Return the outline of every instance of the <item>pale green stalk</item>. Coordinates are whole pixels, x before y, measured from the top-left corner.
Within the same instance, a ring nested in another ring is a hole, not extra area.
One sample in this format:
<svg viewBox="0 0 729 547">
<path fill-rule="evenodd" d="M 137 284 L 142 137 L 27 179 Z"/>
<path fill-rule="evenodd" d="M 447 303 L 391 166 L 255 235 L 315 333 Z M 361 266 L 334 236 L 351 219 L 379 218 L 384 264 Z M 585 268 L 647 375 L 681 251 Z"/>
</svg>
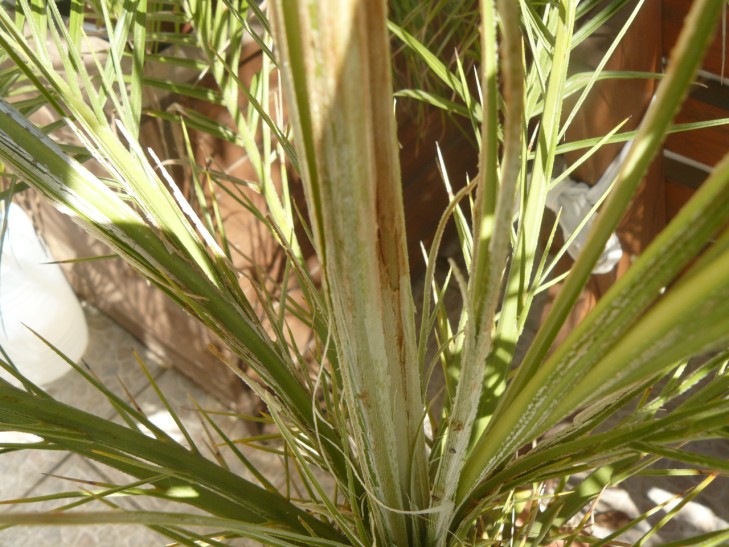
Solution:
<svg viewBox="0 0 729 547">
<path fill-rule="evenodd" d="M 482 27 L 482 74 L 483 108 L 482 145 L 479 180 L 476 199 L 477 205 L 474 227 L 474 253 L 466 307 L 467 318 L 460 367 L 455 373 L 458 377 L 456 393 L 448 419 L 448 428 L 431 494 L 433 505 L 441 509 L 431 526 L 429 541 L 444 537 L 451 520 L 457 486 L 470 443 L 484 384 L 486 359 L 492 348 L 492 328 L 499 301 L 501 285 L 509 250 L 513 206 L 521 164 L 521 144 L 524 95 L 519 30 L 519 5 L 511 1 L 498 2 L 501 19 L 505 96 L 508 102 L 505 109 L 504 156 L 499 172 L 499 112 L 498 61 L 496 31 L 496 7 L 491 0 L 481 1 Z"/>
<path fill-rule="evenodd" d="M 139 0 L 132 10 L 134 17 L 132 44 L 132 61 L 130 95 L 130 107 L 129 116 L 132 120 L 140 120 L 143 106 L 143 84 L 144 68 L 147 49 L 146 38 L 146 30 L 147 22 L 146 17 L 148 0 Z M 137 135 L 138 133 L 138 121 L 137 124 L 130 127 L 137 127 Z"/>
<path fill-rule="evenodd" d="M 501 65 L 504 81 L 503 97 L 504 139 L 500 177 L 499 209 L 500 213 L 495 222 L 495 231 L 498 237 L 494 238 L 496 251 L 489 258 L 495 271 L 490 289 L 493 299 L 515 300 L 508 293 L 502 295 L 502 281 L 511 252 L 511 233 L 516 194 L 523 185 L 527 174 L 523 172 L 526 157 L 525 88 L 524 54 L 522 46 L 523 37 L 519 25 L 521 18 L 520 9 L 516 3 L 500 2 L 499 7 L 502 17 L 503 28 Z M 491 333 L 482 332 L 492 339 L 488 351 L 481 355 L 484 371 L 485 390 L 480 398 L 477 420 L 471 435 L 471 442 L 481 434 L 505 388 L 507 375 L 511 360 L 507 358 L 513 350 L 508 346 L 518 339 L 518 330 L 505 310 L 508 306 L 502 301 L 493 301 L 488 313 L 493 317 L 497 311 L 497 305 L 501 305 L 499 320 Z M 485 288 L 476 288 L 475 292 L 483 292 Z"/>
<path fill-rule="evenodd" d="M 559 137 L 559 130 L 563 106 L 577 3 L 573 0 L 567 0 L 549 8 L 545 16 L 549 28 L 555 35 L 552 55 L 542 54 L 550 59 L 544 63 L 548 77 L 543 97 L 543 107 L 538 134 L 534 145 L 536 149 L 531 174 L 526 176 L 528 186 L 522 189 L 522 200 L 519 215 L 519 225 L 505 289 L 505 294 L 498 325 L 498 351 L 509 355 L 511 350 L 502 349 L 515 347 L 521 333 L 522 317 L 527 311 L 526 301 L 536 256 L 548 189 L 551 182 Z M 495 394 L 503 393 L 505 386 L 505 375 L 511 360 L 495 353 L 491 359 L 492 365 L 498 372 L 494 378 L 495 384 L 493 390 Z M 541 93 L 541 86 L 536 83 L 538 71 L 534 70 L 528 90 L 526 104 L 527 120 L 534 114 L 534 109 Z M 483 431 L 485 420 L 479 426 L 479 431 Z"/>
<path fill-rule="evenodd" d="M 282 68 L 317 250 L 322 264 L 325 288 L 332 311 L 332 334 L 335 339 L 352 434 L 378 536 L 386 543 L 403 544 L 420 542 L 419 520 L 402 512 L 423 509 L 427 506 L 427 475 L 422 424 L 424 408 L 415 336 L 414 311 L 410 285 L 393 109 L 385 1 L 280 1 L 272 5 Z"/>
</svg>

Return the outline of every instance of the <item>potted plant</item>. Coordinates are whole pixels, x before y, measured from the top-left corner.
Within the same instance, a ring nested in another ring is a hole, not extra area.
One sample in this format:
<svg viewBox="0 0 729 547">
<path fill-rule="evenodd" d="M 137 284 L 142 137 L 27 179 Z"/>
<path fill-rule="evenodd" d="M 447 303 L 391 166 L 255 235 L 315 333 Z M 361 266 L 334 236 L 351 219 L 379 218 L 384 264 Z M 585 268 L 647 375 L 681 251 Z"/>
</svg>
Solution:
<svg viewBox="0 0 729 547">
<path fill-rule="evenodd" d="M 148 2 L 93 2 L 109 33 L 109 56 L 93 81 L 79 59 L 84 11 L 74 8 L 67 23 L 52 4 L 18 0 L 16 14 L 0 11 L 0 43 L 10 64 L 2 95 L 17 81 L 31 83 L 40 95 L 22 104 L 0 101 L 0 155 L 16 176 L 64 208 L 215 333 L 256 373 L 244 378 L 265 403 L 286 455 L 296 463 L 307 497 L 299 500 L 274 489 L 264 476 L 255 484 L 168 438 L 134 407 L 89 377 L 130 422 L 146 424 L 153 436 L 58 403 L 18 373 L 22 389 L 0 381 L 0 428 L 36 434 L 44 440 L 31 446 L 8 446 L 4 449 L 65 449 L 124 471 L 135 482 L 95 492 L 94 499 L 132 490 L 205 511 L 87 513 L 1 514 L 0 523 L 137 523 L 149 526 L 180 543 L 222 543 L 235 536 L 267 543 L 307 545 L 360 544 L 424 545 L 583 542 L 606 544 L 588 529 L 589 505 L 603 489 L 641 471 L 662 456 L 707 470 L 708 480 L 727 471 L 726 462 L 692 452 L 685 442 L 726 435 L 729 262 L 727 238 L 729 163 L 722 161 L 695 196 L 558 347 L 551 346 L 667 132 L 698 68 L 724 3 L 720 0 L 696 0 L 651 105 L 635 135 L 615 131 L 595 141 L 562 144 L 562 106 L 568 93 L 590 88 L 602 74 L 573 79 L 568 72 L 578 18 L 590 12 L 597 2 L 480 1 L 480 76 L 476 92 L 465 73 L 442 62 L 395 22 L 388 27 L 454 92 L 447 102 L 433 93 L 420 96 L 466 114 L 480 143 L 479 173 L 452 197 L 427 254 L 426 289 L 416 316 L 407 252 L 395 130 L 386 2 L 278 0 L 269 6 L 274 42 L 256 33 L 282 72 L 290 127 L 237 80 L 238 40 L 250 27 L 245 10 L 255 12 L 267 33 L 268 20 L 255 3 L 187 1 L 175 16 L 191 23 L 221 91 L 213 98 L 237 114 L 235 135 L 261 160 L 262 223 L 274 234 L 288 257 L 287 272 L 300 285 L 306 304 L 265 298 L 268 330 L 244 293 L 220 238 L 193 213 L 157 160 L 138 145 L 149 10 Z M 538 251 L 546 201 L 557 155 L 572 147 L 593 152 L 606 142 L 635 139 L 550 312 L 518 365 L 513 355 L 536 295 L 545 288 L 553 258 Z M 309 233 L 322 270 L 321 288 L 312 282 L 301 256 L 296 211 L 284 192 L 267 187 L 267 169 L 284 155 L 301 175 L 305 190 Z M 442 282 L 433 275 L 440 237 L 448 221 L 457 223 L 462 255 Z M 286 309 L 308 324 L 317 342 L 307 356 L 291 341 L 282 312 Z M 57 125 L 37 128 L 27 118 L 37 104 L 49 104 L 62 116 Z M 442 297 L 448 283 L 462 294 L 461 316 L 450 322 Z M 72 127 L 82 147 L 59 146 L 51 137 L 58 126 Z M 440 403 L 428 395 L 427 386 L 436 366 L 446 378 Z M 46 56 L 46 36 L 64 51 L 62 77 Z M 693 541 L 713 544 L 724 542 L 729 532 L 718 530 Z M 238 110 L 239 92 L 253 99 L 248 117 Z M 104 168 L 104 176 L 93 175 L 82 163 L 92 158 Z M 624 409 L 627 415 L 607 430 L 601 427 Z M 686 360 L 710 352 L 711 358 L 691 367 Z M 261 152 L 253 137 L 258 129 L 266 135 Z M 215 527 L 216 533 L 195 532 L 197 526 Z M 326 487 L 321 472 L 335 484 Z"/>
</svg>

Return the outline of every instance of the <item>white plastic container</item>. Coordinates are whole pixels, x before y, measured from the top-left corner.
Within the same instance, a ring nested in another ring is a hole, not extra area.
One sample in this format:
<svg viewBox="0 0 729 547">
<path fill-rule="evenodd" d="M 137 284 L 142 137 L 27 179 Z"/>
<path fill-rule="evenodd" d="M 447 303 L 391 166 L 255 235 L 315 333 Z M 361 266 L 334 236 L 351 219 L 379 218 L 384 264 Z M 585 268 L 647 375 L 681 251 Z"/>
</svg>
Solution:
<svg viewBox="0 0 729 547">
<path fill-rule="evenodd" d="M 18 369 L 29 379 L 38 385 L 47 385 L 73 369 L 29 329 L 33 329 L 75 362 L 80 360 L 86 348 L 88 340 L 88 329 L 83 311 L 59 265 L 50 263 L 53 259 L 35 232 L 31 221 L 22 208 L 13 203 L 8 208 L 8 221 L 0 261 L 0 345 Z M 17 383 L 5 370 L 0 369 L 0 375 L 4 378 Z M 0 206 L 0 222 L 4 212 Z"/>
</svg>

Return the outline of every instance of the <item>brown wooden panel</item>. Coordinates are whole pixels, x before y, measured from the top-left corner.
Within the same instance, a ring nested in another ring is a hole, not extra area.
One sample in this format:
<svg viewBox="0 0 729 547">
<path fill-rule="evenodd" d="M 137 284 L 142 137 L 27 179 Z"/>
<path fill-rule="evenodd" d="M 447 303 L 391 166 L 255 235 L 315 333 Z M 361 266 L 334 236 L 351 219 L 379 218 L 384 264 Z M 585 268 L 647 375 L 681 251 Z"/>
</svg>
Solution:
<svg viewBox="0 0 729 547">
<path fill-rule="evenodd" d="M 664 0 L 663 5 L 663 47 L 664 55 L 667 59 L 676 42 L 684 21 L 685 16 L 688 12 L 693 0 Z M 704 69 L 715 74 L 721 74 L 722 70 L 722 38 L 720 25 L 718 25 L 717 34 L 711 45 L 704 63 Z M 725 45 L 729 46 L 729 32 L 724 38 Z M 729 68 L 724 67 L 724 76 L 729 75 Z M 729 52 L 729 47 L 725 49 Z M 729 21 L 729 15 L 726 20 Z"/>
<path fill-rule="evenodd" d="M 725 125 L 692 131 L 676 133 L 669 136 L 666 143 L 666 148 L 681 155 L 709 166 L 714 166 L 729 150 L 729 125 Z M 681 112 L 676 119 L 676 123 L 687 123 L 729 117 L 729 112 L 723 109 L 691 97 L 686 102 Z"/>
<path fill-rule="evenodd" d="M 666 214 L 667 220 L 673 219 L 680 210 L 696 191 L 681 184 L 667 179 L 665 185 L 666 205 Z"/>
<path fill-rule="evenodd" d="M 416 275 L 424 271 L 424 263 L 422 259 L 421 242 L 429 250 L 438 222 L 448 203 L 448 196 L 438 166 L 436 146 L 439 146 L 450 182 L 455 192 L 466 184 L 466 178 L 476 176 L 478 155 L 475 145 L 469 143 L 452 120 L 447 119 L 440 111 L 427 108 L 423 118 L 400 116 L 398 136 L 401 149 L 400 154 L 409 256 L 412 274 Z"/>
</svg>

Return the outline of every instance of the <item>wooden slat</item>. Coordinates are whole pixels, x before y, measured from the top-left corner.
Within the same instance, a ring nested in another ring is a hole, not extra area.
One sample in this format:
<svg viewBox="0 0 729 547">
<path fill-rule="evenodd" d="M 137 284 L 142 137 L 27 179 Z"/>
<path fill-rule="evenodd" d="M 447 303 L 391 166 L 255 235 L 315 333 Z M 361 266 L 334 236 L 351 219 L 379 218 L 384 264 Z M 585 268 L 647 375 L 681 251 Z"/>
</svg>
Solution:
<svg viewBox="0 0 729 547">
<path fill-rule="evenodd" d="M 676 42 L 684 21 L 685 16 L 688 12 L 693 0 L 663 0 L 663 49 L 664 55 L 667 59 Z M 704 63 L 704 69 L 714 74 L 722 75 L 722 40 L 721 25 L 719 25 L 716 36 L 711 45 Z M 723 40 L 728 54 L 729 52 L 729 31 Z M 729 75 L 729 67 L 724 67 L 724 76 Z M 729 21 L 729 15 L 726 20 Z"/>
<path fill-rule="evenodd" d="M 701 186 L 708 176 L 707 172 L 695 166 L 689 164 L 680 158 L 675 158 L 663 156 L 663 166 L 666 180 L 679 184 L 689 189 L 696 190 Z"/>
<path fill-rule="evenodd" d="M 669 221 L 675 217 L 683 206 L 694 194 L 695 190 L 687 187 L 682 184 L 679 184 L 670 180 L 666 180 L 665 192 L 666 194 L 666 216 Z"/>
<path fill-rule="evenodd" d="M 714 166 L 729 150 L 729 125 L 725 125 L 687 132 L 676 133 L 669 136 L 666 143 L 666 148 L 683 156 L 709 166 Z M 676 119 L 676 123 L 685 123 L 703 121 L 729 117 L 729 111 L 700 100 L 695 97 L 690 97 L 686 102 L 682 110 Z M 729 94 L 729 90 L 724 93 Z"/>
<path fill-rule="evenodd" d="M 714 166 L 729 150 L 729 126 L 721 126 L 670 135 L 666 142 L 666 149 L 710 167 Z M 729 89 L 714 81 L 705 81 L 705 86 L 695 88 L 676 119 L 676 123 L 688 123 L 729 117 Z M 667 184 L 667 215 L 672 217 L 700 183 L 705 174 L 688 165 L 683 165 L 673 160 L 667 160 L 665 165 Z M 685 18 L 692 4 L 692 0 L 663 0 L 663 55 L 667 57 L 677 40 Z M 729 53 L 729 35 L 723 37 L 720 23 L 703 65 L 704 70 L 719 75 L 724 71 L 725 75 L 729 74 L 729 70 L 722 66 L 723 46 Z"/>
</svg>

